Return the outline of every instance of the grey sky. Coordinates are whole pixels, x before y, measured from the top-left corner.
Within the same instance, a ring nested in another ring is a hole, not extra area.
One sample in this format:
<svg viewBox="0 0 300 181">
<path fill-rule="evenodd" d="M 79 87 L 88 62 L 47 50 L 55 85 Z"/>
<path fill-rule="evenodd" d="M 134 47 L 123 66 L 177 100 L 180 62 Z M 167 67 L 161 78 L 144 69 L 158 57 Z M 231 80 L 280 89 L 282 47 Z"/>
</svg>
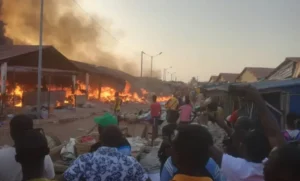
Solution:
<svg viewBox="0 0 300 181">
<path fill-rule="evenodd" d="M 164 53 L 155 59 L 155 67 L 162 69 L 169 66 L 173 67 L 172 72 L 176 72 L 179 79 L 187 81 L 193 76 L 199 76 L 199 80 L 207 80 L 213 74 L 217 74 L 220 72 L 241 72 L 245 66 L 274 67 L 278 65 L 285 57 L 294 56 L 300 56 L 300 0 L 85 0 L 82 4 L 88 11 L 93 12 L 110 19 L 116 32 L 111 32 L 119 38 L 122 43 L 117 47 L 118 51 L 131 58 L 138 63 L 139 61 L 139 51 L 143 50 L 150 54 L 155 54 L 161 51 Z M 147 58 L 146 66 L 151 65 Z M 125 34 L 117 34 L 120 30 Z"/>
</svg>

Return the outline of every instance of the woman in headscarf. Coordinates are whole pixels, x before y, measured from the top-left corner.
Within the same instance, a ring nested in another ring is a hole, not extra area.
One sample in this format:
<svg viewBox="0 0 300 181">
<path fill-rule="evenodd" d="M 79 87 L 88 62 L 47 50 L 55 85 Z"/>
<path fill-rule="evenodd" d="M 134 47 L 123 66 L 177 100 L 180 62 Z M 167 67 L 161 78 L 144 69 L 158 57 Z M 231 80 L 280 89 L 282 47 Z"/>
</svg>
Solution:
<svg viewBox="0 0 300 181">
<path fill-rule="evenodd" d="M 89 151 L 93 152 L 97 150 L 98 148 L 102 146 L 102 140 L 101 136 L 105 129 L 110 126 L 114 125 L 118 126 L 118 122 L 116 118 L 112 115 L 108 113 L 107 113 L 102 116 L 98 117 L 97 116 L 94 120 L 97 125 L 98 125 L 99 141 L 93 145 L 91 146 L 91 150 Z M 120 145 L 118 147 L 118 151 L 120 151 L 124 154 L 129 155 L 131 155 L 131 148 L 130 144 L 127 139 L 123 136 L 120 141 Z"/>
</svg>

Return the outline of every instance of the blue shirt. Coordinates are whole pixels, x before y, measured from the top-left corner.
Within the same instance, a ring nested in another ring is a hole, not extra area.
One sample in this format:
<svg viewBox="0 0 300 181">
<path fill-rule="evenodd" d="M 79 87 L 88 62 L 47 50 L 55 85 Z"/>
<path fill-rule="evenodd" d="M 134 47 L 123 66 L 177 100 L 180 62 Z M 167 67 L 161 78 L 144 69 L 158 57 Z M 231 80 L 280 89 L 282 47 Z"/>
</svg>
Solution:
<svg viewBox="0 0 300 181">
<path fill-rule="evenodd" d="M 172 180 L 172 179 L 174 175 L 177 171 L 177 169 L 173 164 L 170 156 L 165 163 L 163 169 L 161 173 L 161 181 L 168 181 Z M 220 169 L 216 162 L 211 158 L 210 158 L 206 166 L 206 168 L 208 171 L 212 176 L 214 181 L 224 181 L 226 180 L 222 175 L 220 172 Z"/>
<path fill-rule="evenodd" d="M 135 158 L 126 155 L 120 152 L 115 148 L 106 147 L 102 146 L 103 147 L 98 148 L 95 152 L 83 154 L 76 159 L 70 167 L 66 170 L 64 174 L 64 178 L 68 181 L 78 181 L 82 180 L 89 181 L 113 181 L 117 180 L 122 181 L 144 181 L 148 179 L 148 175 L 142 167 L 136 160 Z"/>
</svg>

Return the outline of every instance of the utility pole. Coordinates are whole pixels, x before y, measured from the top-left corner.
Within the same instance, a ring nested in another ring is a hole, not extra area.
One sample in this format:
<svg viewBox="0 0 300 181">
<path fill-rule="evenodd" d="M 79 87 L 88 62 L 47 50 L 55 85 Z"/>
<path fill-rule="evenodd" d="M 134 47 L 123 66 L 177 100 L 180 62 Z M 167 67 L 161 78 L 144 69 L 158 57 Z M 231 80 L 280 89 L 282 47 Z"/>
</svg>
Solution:
<svg viewBox="0 0 300 181">
<path fill-rule="evenodd" d="M 152 78 L 153 70 L 153 56 L 151 56 L 151 76 Z"/>
<path fill-rule="evenodd" d="M 40 3 L 40 24 L 39 41 L 39 48 L 38 65 L 38 80 L 37 97 L 37 115 L 39 119 L 41 116 L 41 88 L 42 70 L 42 59 L 43 41 L 43 18 L 44 4 L 44 0 L 41 0 Z"/>
<path fill-rule="evenodd" d="M 166 81 L 167 77 L 166 73 L 167 75 L 167 70 L 172 68 L 172 66 L 168 67 L 170 68 L 164 68 L 163 71 L 163 80 Z"/>
<path fill-rule="evenodd" d="M 143 75 L 143 56 L 144 52 L 142 50 L 141 52 L 141 73 L 140 77 L 144 76 Z"/>
</svg>

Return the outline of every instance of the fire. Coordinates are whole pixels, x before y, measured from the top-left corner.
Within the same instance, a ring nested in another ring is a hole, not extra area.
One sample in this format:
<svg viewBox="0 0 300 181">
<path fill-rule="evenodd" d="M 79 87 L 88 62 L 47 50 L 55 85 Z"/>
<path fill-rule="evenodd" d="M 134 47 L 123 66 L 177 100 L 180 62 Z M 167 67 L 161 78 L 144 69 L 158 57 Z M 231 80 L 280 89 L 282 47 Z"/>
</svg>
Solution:
<svg viewBox="0 0 300 181">
<path fill-rule="evenodd" d="M 22 103 L 23 91 L 19 85 L 16 85 L 16 87 L 13 91 L 13 95 L 19 98 L 18 103 L 15 103 L 15 107 L 22 107 Z"/>
<path fill-rule="evenodd" d="M 78 80 L 76 84 L 74 92 L 71 87 L 60 87 L 53 85 L 48 85 L 48 90 L 51 91 L 61 90 L 65 91 L 66 95 L 66 99 L 62 102 L 56 101 L 56 106 L 61 106 L 64 104 L 70 104 L 74 105 L 74 95 L 83 95 L 87 94 L 85 89 L 86 85 Z M 101 87 L 101 91 L 99 92 L 98 88 L 96 89 L 90 86 L 88 88 L 88 99 L 91 100 L 99 100 L 103 102 L 110 102 L 115 100 L 115 94 L 117 91 L 116 89 L 107 86 Z M 147 101 L 147 96 L 150 95 L 148 91 L 142 88 L 140 89 L 141 95 L 140 95 L 136 92 L 131 92 L 131 87 L 130 83 L 126 81 L 125 87 L 123 91 L 119 93 L 120 98 L 125 102 L 131 102 L 146 103 Z M 6 94 L 10 97 L 8 101 L 10 105 L 14 105 L 16 107 L 22 107 L 22 101 L 24 90 L 21 85 L 16 84 L 14 89 L 10 90 L 10 92 L 7 88 L 7 92 Z M 158 96 L 157 99 L 158 102 L 163 102 L 167 101 L 170 97 L 171 96 Z"/>
</svg>

